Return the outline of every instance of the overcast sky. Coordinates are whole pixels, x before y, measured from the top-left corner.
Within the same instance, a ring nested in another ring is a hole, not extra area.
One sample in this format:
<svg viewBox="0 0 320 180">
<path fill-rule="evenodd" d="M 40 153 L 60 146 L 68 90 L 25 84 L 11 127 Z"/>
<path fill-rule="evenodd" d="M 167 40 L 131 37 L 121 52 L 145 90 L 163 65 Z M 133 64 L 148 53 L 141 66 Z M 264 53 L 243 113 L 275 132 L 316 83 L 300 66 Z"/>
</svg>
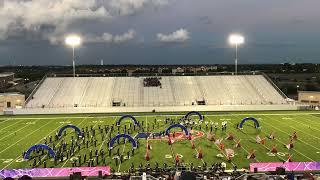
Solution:
<svg viewBox="0 0 320 180">
<path fill-rule="evenodd" d="M 102 58 L 105 64 L 184 64 L 217 63 L 233 63 L 234 50 L 227 42 L 228 34 L 235 32 L 244 34 L 246 43 L 240 47 L 239 63 L 259 63 L 306 62 L 320 63 L 320 0 L 269 0 L 265 1 L 257 0 L 0 0 L 0 65 L 16 65 L 20 64 L 29 65 L 66 65 L 71 64 L 71 49 L 64 44 L 64 39 L 67 34 L 74 33 L 80 34 L 84 43 L 76 50 L 77 64 L 99 64 Z"/>
</svg>

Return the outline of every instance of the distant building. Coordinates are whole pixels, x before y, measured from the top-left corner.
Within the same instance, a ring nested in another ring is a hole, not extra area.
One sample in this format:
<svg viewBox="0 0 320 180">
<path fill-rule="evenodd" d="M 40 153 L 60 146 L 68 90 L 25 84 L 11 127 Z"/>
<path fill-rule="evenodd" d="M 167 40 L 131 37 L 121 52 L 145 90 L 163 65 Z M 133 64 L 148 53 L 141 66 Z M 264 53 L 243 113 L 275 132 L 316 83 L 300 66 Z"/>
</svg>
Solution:
<svg viewBox="0 0 320 180">
<path fill-rule="evenodd" d="M 4 112 L 2 111 L 6 108 L 20 108 L 24 107 L 25 103 L 25 95 L 17 93 L 0 93 L 0 112 Z"/>
<path fill-rule="evenodd" d="M 303 103 L 307 103 L 311 105 L 320 105 L 320 91 L 299 91 L 298 94 L 298 101 Z"/>
<path fill-rule="evenodd" d="M 14 73 L 10 72 L 6 72 L 4 73 L 0 73 L 0 91 L 2 91 L 10 86 L 10 82 L 13 82 L 14 80 Z"/>
<path fill-rule="evenodd" d="M 213 71 L 217 71 L 218 70 L 218 66 L 211 66 L 206 69 Z"/>
<path fill-rule="evenodd" d="M 180 67 L 176 67 L 178 68 L 173 68 L 172 70 L 172 74 L 180 73 L 184 73 L 184 69 Z"/>
</svg>

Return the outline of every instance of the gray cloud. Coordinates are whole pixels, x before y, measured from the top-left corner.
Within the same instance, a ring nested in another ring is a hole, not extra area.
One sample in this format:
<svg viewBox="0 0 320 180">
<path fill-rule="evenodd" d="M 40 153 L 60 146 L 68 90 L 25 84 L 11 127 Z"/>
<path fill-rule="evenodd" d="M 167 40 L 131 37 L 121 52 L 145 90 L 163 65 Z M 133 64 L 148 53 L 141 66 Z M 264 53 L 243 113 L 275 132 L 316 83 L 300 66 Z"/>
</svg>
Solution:
<svg viewBox="0 0 320 180">
<path fill-rule="evenodd" d="M 190 35 L 188 34 L 190 34 L 186 29 L 180 28 L 182 29 L 179 29 L 169 34 L 166 34 L 158 33 L 157 36 L 158 41 L 167 43 L 180 42 L 184 42 L 190 39 Z"/>
<path fill-rule="evenodd" d="M 133 14 L 144 7 L 148 6 L 149 5 L 157 6 L 161 6 L 165 5 L 169 3 L 169 0 L 109 0 L 108 7 L 110 11 L 112 14 L 123 15 L 129 15 Z"/>
<path fill-rule="evenodd" d="M 170 0 L 84 0 L 9 0 L 0 0 L 0 39 L 5 39 L 9 38 L 13 35 L 15 36 L 20 32 L 32 32 L 41 36 L 45 39 L 49 39 L 51 42 L 55 42 L 61 36 L 65 34 L 69 30 L 71 25 L 76 22 L 82 20 L 87 20 L 106 21 L 115 18 L 115 17 L 129 15 L 140 11 L 150 5 L 155 6 L 161 6 L 167 4 Z M 50 31 L 43 31 L 43 25 L 50 27 Z M 115 37 L 115 41 L 119 42 L 123 41 L 122 37 Z M 128 36 L 132 36 L 132 34 L 128 34 Z"/>
<path fill-rule="evenodd" d="M 120 43 L 124 43 L 131 40 L 135 38 L 136 34 L 136 32 L 132 29 L 131 29 L 126 32 L 122 34 L 116 35 L 114 35 L 110 33 L 104 32 L 101 36 L 97 36 L 92 34 L 88 34 L 84 36 L 84 42 L 91 43 L 114 43 L 118 44 Z"/>
</svg>

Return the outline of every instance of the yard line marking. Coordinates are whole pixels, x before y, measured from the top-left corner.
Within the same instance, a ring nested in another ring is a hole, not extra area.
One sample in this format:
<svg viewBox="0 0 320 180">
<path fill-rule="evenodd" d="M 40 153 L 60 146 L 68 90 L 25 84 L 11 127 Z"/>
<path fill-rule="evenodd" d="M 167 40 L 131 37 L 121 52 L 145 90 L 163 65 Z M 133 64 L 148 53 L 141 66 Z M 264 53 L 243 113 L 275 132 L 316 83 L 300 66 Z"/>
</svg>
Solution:
<svg viewBox="0 0 320 180">
<path fill-rule="evenodd" d="M 320 149 L 302 140 L 298 140 L 298 143 L 300 141 L 301 142 L 316 149 L 320 151 Z M 303 132 L 303 133 L 308 135 L 311 136 L 316 137 L 314 138 L 320 139 L 320 138 L 317 137 L 307 133 L 305 133 L 302 131 L 297 129 L 292 126 L 289 126 L 292 128 L 298 131 Z M 290 136 L 290 134 L 282 130 L 279 130 L 282 132 Z M 281 123 L 281 121 L 279 121 L 276 119 L 273 120 L 280 122 L 278 123 Z M 274 127 L 275 126 L 269 125 L 271 126 L 277 129 L 280 129 L 275 127 Z"/>
<path fill-rule="evenodd" d="M 306 118 L 302 116 L 299 116 L 299 120 L 301 118 L 302 119 L 303 117 L 303 119 L 308 121 L 312 123 L 314 125 L 318 125 L 318 128 L 320 127 L 320 123 L 317 122 L 320 121 L 320 117 L 310 116 L 312 117 Z M 312 128 L 315 130 L 320 131 L 320 130 L 319 130 L 316 128 Z"/>
<path fill-rule="evenodd" d="M 244 145 L 241 145 L 241 147 L 245 152 L 249 154 L 249 151 L 242 146 Z M 254 139 L 254 138 L 250 136 L 246 133 L 244 134 L 250 138 L 250 139 Z M 235 124 L 230 121 L 232 120 L 226 120 L 229 121 L 231 123 L 232 123 L 233 126 Z M 236 132 L 231 130 L 233 128 L 228 129 L 230 130 L 233 132 L 235 132 L 236 134 Z M 256 158 L 254 159 L 259 162 L 261 162 Z M 209 118 L 209 120 L 213 121 L 213 120 Z M 266 146 L 263 147 L 267 148 L 269 150 Z M 237 142 L 235 140 L 232 141 Z"/>
<path fill-rule="evenodd" d="M 221 153 L 227 158 L 227 156 L 220 148 L 215 142 L 214 145 L 219 149 L 217 150 Z M 231 161 L 230 163 L 234 166 L 236 165 Z M 201 124 L 198 124 L 198 126 L 201 126 Z M 203 159 L 201 159 L 203 163 L 204 163 Z M 211 119 L 209 118 L 209 120 L 213 120 Z M 196 152 L 198 153 L 197 149 Z M 205 132 L 207 133 L 206 130 Z"/>
<path fill-rule="evenodd" d="M 121 155 L 123 155 L 124 154 L 126 142 L 127 142 L 125 138 L 124 146 L 123 144 L 123 149 Z M 118 167 L 118 172 L 120 172 L 120 168 L 122 163 L 121 164 L 121 160 Z"/>
<path fill-rule="evenodd" d="M 295 127 L 291 126 L 290 125 L 291 128 L 297 131 L 298 131 L 302 132 L 302 133 L 307 135 L 310 136 L 311 136 L 315 138 L 320 140 L 320 138 L 311 134 L 303 132 L 302 130 L 296 129 Z M 301 141 L 302 141 L 302 140 L 301 139 Z"/>
<path fill-rule="evenodd" d="M 14 159 L 16 160 L 11 161 L 11 162 L 1 169 L 2 170 L 3 170 L 9 166 L 14 162 L 21 156 L 19 155 L 20 156 L 16 156 L 18 157 Z M 59 128 L 57 128 L 55 129 L 48 134 L 47 136 L 51 134 L 52 132 L 57 131 L 55 130 Z M 40 143 L 43 138 L 41 138 L 36 144 Z"/>
<path fill-rule="evenodd" d="M 44 125 L 40 127 L 28 134 L 28 135 L 23 137 L 23 138 L 18 141 L 17 141 L 6 148 L 1 151 L 0 150 L 0 154 L 7 150 L 9 148 L 15 145 L 19 142 L 26 138 L 37 131 L 38 131 L 43 127 L 52 122 L 50 121 L 48 122 Z"/>
<path fill-rule="evenodd" d="M 124 154 L 126 142 L 127 142 L 125 138 L 125 141 L 122 153 L 120 154 L 123 155 Z M 148 127 L 147 124 L 148 124 L 147 121 L 147 116 L 146 116 L 145 120 L 146 128 L 146 132 Z M 121 164 L 122 164 L 120 160 L 120 162 L 118 166 L 118 172 L 120 172 Z M 146 138 L 148 139 L 148 137 Z M 148 141 L 149 140 L 147 140 L 147 141 Z"/>
<path fill-rule="evenodd" d="M 62 143 L 60 142 L 62 141 L 60 141 L 53 147 L 55 148 Z M 41 158 L 41 160 L 42 162 L 44 158 L 45 159 L 47 157 L 47 153 L 45 156 Z M 80 126 L 78 125 L 82 124 L 82 122 L 86 119 L 84 119 L 76 126 Z M 65 125 L 61 125 L 61 127 L 59 125 L 58 128 L 55 129 L 58 129 L 62 127 Z M 37 164 L 38 165 L 40 162 L 37 163 Z"/>
<path fill-rule="evenodd" d="M 293 119 L 291 120 L 302 125 L 307 126 L 311 129 L 316 131 L 320 131 L 320 130 L 316 129 L 317 128 L 310 127 L 310 124 L 309 126 L 305 124 L 298 121 L 296 121 Z M 306 118 L 305 117 L 305 119 L 306 119 Z M 312 121 L 312 120 L 311 119 L 311 121 Z"/>
<path fill-rule="evenodd" d="M 19 129 L 1 138 L 0 141 L 13 134 L 15 134 L 15 133 L 20 131 L 20 130 L 25 128 L 26 127 L 31 125 L 32 124 L 28 124 Z M 36 122 L 39 121 L 38 119 Z"/>
<path fill-rule="evenodd" d="M 101 151 L 102 147 L 107 139 L 109 138 L 105 137 L 105 141 L 104 139 L 99 148 L 99 153 Z M 107 134 L 106 132 L 106 137 L 108 134 L 109 132 L 110 134 L 111 130 L 109 127 Z M 114 120 L 117 118 L 113 117 Z"/>
<path fill-rule="evenodd" d="M 17 121 L 17 122 L 5 127 L 0 130 L 1 131 L 2 131 L 7 128 L 12 126 L 20 122 L 22 120 Z"/>
<path fill-rule="evenodd" d="M 123 155 L 124 154 L 126 142 L 127 142 L 125 138 L 125 141 L 122 153 L 120 154 Z M 148 127 L 147 124 L 147 120 L 148 116 L 144 116 L 147 118 L 145 118 L 146 130 L 146 132 Z M 120 172 L 121 164 L 123 163 L 120 162 L 118 166 L 118 172 Z"/>
<path fill-rule="evenodd" d="M 243 131 L 240 131 L 245 134 L 249 137 L 255 141 L 255 139 L 248 134 Z M 276 156 L 284 161 L 286 161 L 286 160 L 282 158 L 282 157 L 277 154 L 276 155 Z M 269 153 L 271 150 L 272 149 L 269 149 L 266 145 L 262 145 L 268 150 Z M 234 126 L 234 123 L 233 122 L 229 120 L 229 122 L 233 124 Z M 236 118 L 237 118 L 236 114 L 235 117 Z M 263 134 L 268 135 L 266 133 Z M 281 138 L 276 138 L 279 139 Z"/>
<path fill-rule="evenodd" d="M 295 149 L 291 149 L 301 155 L 314 162 L 316 161 L 311 158 L 302 153 Z M 286 145 L 286 144 L 276 138 L 274 139 L 276 140 L 281 143 L 281 144 Z M 273 125 L 273 128 L 277 129 L 279 128 L 275 128 Z M 280 129 L 280 131 L 281 131 L 281 130 Z"/>
<path fill-rule="evenodd" d="M 299 141 L 314 148 L 318 150 L 320 150 L 320 149 L 302 140 L 297 140 Z M 278 128 L 271 125 L 269 126 L 271 126 L 276 129 L 277 129 L 286 134 L 289 136 L 290 136 L 290 134 Z M 281 122 L 275 119 L 277 121 L 281 123 Z M 267 122 L 266 124 L 268 124 Z M 290 127 L 292 127 L 291 125 Z"/>
<path fill-rule="evenodd" d="M 197 149 L 195 148 L 196 153 L 198 154 L 199 153 Z M 204 160 L 201 158 L 202 163 L 205 164 Z M 192 142 L 190 141 L 189 141 L 190 143 Z M 190 136 L 191 136 L 191 135 L 190 134 Z"/>
<path fill-rule="evenodd" d="M 307 126 L 311 129 L 316 131 L 320 131 L 320 130 L 319 130 L 315 128 L 309 126 L 311 125 L 307 125 L 303 123 L 302 123 L 297 120 L 291 119 L 294 121 L 302 125 Z M 307 120 L 312 123 L 313 126 L 315 124 L 317 120 L 313 120 L 308 118 L 300 117 L 303 118 L 305 120 Z M 320 139 L 319 137 L 313 135 L 308 133 L 304 133 L 302 130 L 298 129 L 299 131 L 303 132 L 303 133 L 314 137 L 318 139 Z M 291 128 L 296 129 L 294 127 L 290 126 Z M 318 117 L 317 119 L 319 119 Z M 318 125 L 320 125 L 319 123 Z"/>
<path fill-rule="evenodd" d="M 175 158 L 175 154 L 173 150 L 173 143 L 169 146 L 172 154 L 173 165 L 174 164 L 176 163 Z"/>
<path fill-rule="evenodd" d="M 70 158 L 66 160 L 62 166 L 63 168 L 71 158 L 72 157 L 74 156 L 71 156 Z M 101 119 L 103 118 L 98 118 L 98 120 L 97 121 L 93 127 L 94 129 L 95 127 L 100 119 Z M 79 125 L 78 126 L 83 123 L 83 121 L 87 118 L 83 119 Z M 90 116 L 89 114 L 88 116 Z M 78 153 L 79 153 L 79 152 L 78 151 Z"/>
<path fill-rule="evenodd" d="M 8 121 L 9 119 L 10 118 L 6 118 L 4 121 L 0 122 L 0 124 L 1 124 Z"/>
<path fill-rule="evenodd" d="M 221 150 L 220 149 L 218 145 L 214 143 L 215 145 L 222 154 L 227 158 L 227 155 Z M 234 167 L 236 165 L 231 161 L 231 163 Z"/>
</svg>

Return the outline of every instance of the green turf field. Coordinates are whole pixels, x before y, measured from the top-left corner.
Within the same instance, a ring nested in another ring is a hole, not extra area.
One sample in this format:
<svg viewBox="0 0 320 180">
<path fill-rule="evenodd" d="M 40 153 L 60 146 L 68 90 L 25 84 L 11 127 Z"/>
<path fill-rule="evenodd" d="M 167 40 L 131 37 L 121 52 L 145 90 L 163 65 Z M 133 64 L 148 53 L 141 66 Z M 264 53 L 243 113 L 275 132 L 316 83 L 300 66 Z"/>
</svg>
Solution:
<svg viewBox="0 0 320 180">
<path fill-rule="evenodd" d="M 288 153 L 291 153 L 293 161 L 320 161 L 320 114 L 313 112 L 291 111 L 293 112 L 278 111 L 280 112 L 251 112 L 222 113 L 216 112 L 202 113 L 205 117 L 204 122 L 193 127 L 193 136 L 198 132 L 203 132 L 204 135 L 193 140 L 196 148 L 192 149 L 190 140 L 182 138 L 178 140 L 177 136 L 172 146 L 168 145 L 168 141 L 165 137 L 161 140 L 148 139 L 151 145 L 150 154 L 150 163 L 152 167 L 157 161 L 161 167 L 165 162 L 170 166 L 174 166 L 175 155 L 179 154 L 181 158 L 179 162 L 187 165 L 192 162 L 194 166 L 200 166 L 205 162 L 209 165 L 219 162 L 226 162 L 225 151 L 220 151 L 217 145 L 213 142 L 207 139 L 207 134 L 210 130 L 210 122 L 219 123 L 219 127 L 217 131 L 213 130 L 213 134 L 218 138 L 225 138 L 229 132 L 234 135 L 235 140 L 223 140 L 226 148 L 231 148 L 235 151 L 235 155 L 230 163 L 227 162 L 227 169 L 232 168 L 231 162 L 240 168 L 249 168 L 249 162 L 277 162 L 287 160 Z M 102 126 L 114 124 L 120 116 L 116 115 L 60 115 L 56 116 L 52 115 L 36 115 L 34 116 L 16 116 L 8 117 L 4 116 L 0 117 L 0 165 L 1 169 L 20 168 L 29 168 L 33 166 L 33 160 L 28 161 L 24 161 L 22 157 L 22 152 L 27 150 L 32 145 L 44 142 L 45 137 L 53 136 L 63 125 L 72 124 L 82 128 L 94 126 L 92 127 L 97 130 L 96 134 L 97 144 L 90 143 L 88 148 L 82 145 L 80 151 L 76 150 L 74 156 L 68 158 L 60 162 L 55 166 L 53 159 L 49 159 L 44 155 L 33 154 L 33 157 L 37 156 L 37 159 L 46 160 L 47 166 L 48 167 L 71 167 L 71 162 L 77 159 L 79 155 L 89 154 L 90 150 L 105 150 L 105 164 L 100 157 L 99 165 L 109 165 L 114 171 L 119 172 L 127 171 L 132 163 L 137 167 L 141 162 L 144 166 L 147 162 L 145 159 L 147 139 L 139 139 L 139 148 L 135 150 L 134 155 L 131 155 L 131 145 L 129 142 L 120 140 L 120 144 L 115 143 L 111 156 L 108 155 L 108 138 L 103 139 L 98 129 L 99 125 Z M 146 115 L 140 114 L 134 117 L 144 126 L 145 131 L 150 132 L 158 132 L 164 130 L 171 125 L 163 120 L 168 117 L 173 119 L 177 122 L 184 115 L 170 115 L 148 114 Z M 249 116 L 255 117 L 259 122 L 261 126 L 260 130 L 255 129 L 252 122 L 246 122 L 243 129 L 239 130 L 234 127 L 244 118 Z M 265 145 L 256 143 L 256 137 L 258 134 L 262 138 L 267 136 L 272 130 L 276 139 L 272 140 L 267 139 Z M 298 138 L 294 143 L 294 149 L 288 150 L 284 145 L 289 142 L 289 137 L 296 130 Z M 72 136 L 76 135 L 73 130 L 67 130 L 67 135 L 58 141 L 54 142 L 54 146 L 58 147 L 63 140 L 70 142 Z M 124 158 L 124 162 L 115 165 L 118 149 Z M 247 159 L 246 156 L 252 150 L 256 150 L 256 159 Z M 221 122 L 227 121 L 228 125 L 226 132 L 221 131 Z M 125 124 L 129 128 L 130 120 L 126 120 L 121 123 L 120 133 L 122 132 Z M 203 154 L 203 159 L 196 158 L 197 150 L 201 147 Z M 115 136 L 118 132 L 116 126 L 113 132 L 108 131 L 106 137 Z M 277 145 L 278 154 L 270 153 L 270 150 L 273 145 Z M 234 148 L 235 141 L 241 138 L 241 148 Z M 198 120 L 196 116 L 192 116 L 193 121 L 197 122 Z M 82 161 L 80 166 L 87 166 L 87 163 Z M 209 123 L 207 131 L 205 124 L 206 120 Z M 132 136 L 136 136 L 137 130 L 131 133 Z M 37 167 L 43 167 L 43 164 L 38 164 Z M 126 156 L 130 151 L 130 157 Z M 181 131 L 177 128 L 175 132 Z M 155 118 L 157 121 L 155 125 Z"/>
</svg>

